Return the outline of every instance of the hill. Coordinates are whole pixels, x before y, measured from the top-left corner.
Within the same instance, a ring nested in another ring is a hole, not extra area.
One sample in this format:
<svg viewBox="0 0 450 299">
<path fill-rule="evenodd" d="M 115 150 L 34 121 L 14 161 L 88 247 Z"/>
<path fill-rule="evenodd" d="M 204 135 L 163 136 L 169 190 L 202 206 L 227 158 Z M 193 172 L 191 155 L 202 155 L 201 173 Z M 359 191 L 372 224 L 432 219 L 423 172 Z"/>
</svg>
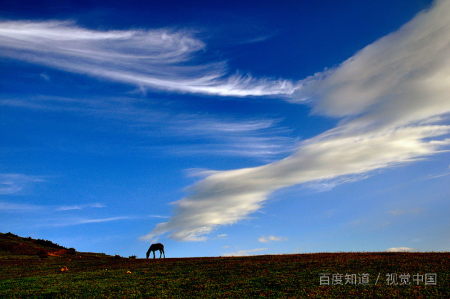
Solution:
<svg viewBox="0 0 450 299">
<path fill-rule="evenodd" d="M 76 255 L 82 255 L 86 258 L 99 257 L 104 257 L 104 254 L 88 253 L 82 253 L 78 252 L 73 248 L 67 248 L 48 240 L 27 238 L 21 237 L 10 232 L 6 233 L 0 233 L 0 259 L 26 259 L 56 257 L 68 257 Z"/>
<path fill-rule="evenodd" d="M 62 247 L 49 241 L 18 237 L 12 234 L 0 234 L 0 298 L 7 298 L 139 298 L 251 298 L 255 297 L 286 298 L 370 298 L 450 298 L 450 252 L 412 252 L 408 253 L 364 252 L 293 254 L 287 255 L 268 255 L 237 257 L 219 257 L 147 259 L 124 258 L 95 253 L 82 253 Z"/>
<path fill-rule="evenodd" d="M 70 251 L 64 247 L 47 240 L 27 238 L 23 238 L 9 232 L 5 234 L 0 233 L 0 257 L 27 256 L 32 256 L 37 255 L 43 257 L 54 255 L 55 256 L 59 254 L 66 254 Z M 74 252 L 75 250 L 71 248 L 70 252 Z"/>
</svg>

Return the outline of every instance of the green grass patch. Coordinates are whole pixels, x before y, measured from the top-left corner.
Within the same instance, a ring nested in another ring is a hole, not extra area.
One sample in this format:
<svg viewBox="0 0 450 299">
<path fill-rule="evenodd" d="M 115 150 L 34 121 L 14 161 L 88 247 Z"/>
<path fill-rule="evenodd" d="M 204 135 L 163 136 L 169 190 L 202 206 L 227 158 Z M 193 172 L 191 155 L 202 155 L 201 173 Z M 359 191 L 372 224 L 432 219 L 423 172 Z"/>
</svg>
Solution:
<svg viewBox="0 0 450 299">
<path fill-rule="evenodd" d="M 245 257 L 190 258 L 144 259 L 117 259 L 106 256 L 94 258 L 90 256 L 73 258 L 52 257 L 27 261 L 10 259 L 0 260 L 0 298 L 22 298 L 26 297 L 41 298 L 118 298 L 187 298 L 241 298 L 260 297 L 283 298 L 301 297 L 328 298 L 367 297 L 382 298 L 450 298 L 450 253 L 394 253 L 390 254 L 378 253 L 316 253 L 318 254 L 272 255 Z M 404 274 L 409 273 L 411 277 L 408 284 L 401 284 L 400 278 L 395 285 L 389 285 L 385 278 L 388 273 Z M 354 284 L 337 284 L 331 280 L 332 274 L 355 274 L 357 279 Z M 424 275 L 428 273 L 436 273 L 436 285 L 426 285 L 424 280 L 418 284 L 411 279 L 417 273 Z M 320 273 L 330 273 L 329 285 L 321 285 Z M 364 285 L 360 284 L 358 279 L 362 273 L 369 274 L 368 284 Z"/>
</svg>

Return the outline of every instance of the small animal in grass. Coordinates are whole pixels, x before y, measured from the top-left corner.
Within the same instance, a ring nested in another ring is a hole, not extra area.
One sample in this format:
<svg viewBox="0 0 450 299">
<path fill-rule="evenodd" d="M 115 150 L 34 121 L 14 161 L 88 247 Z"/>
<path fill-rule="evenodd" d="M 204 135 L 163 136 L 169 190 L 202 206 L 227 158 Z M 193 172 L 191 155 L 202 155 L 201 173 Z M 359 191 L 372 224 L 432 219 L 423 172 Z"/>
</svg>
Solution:
<svg viewBox="0 0 450 299">
<path fill-rule="evenodd" d="M 159 243 L 155 243 L 157 244 L 152 244 L 146 254 L 147 259 L 149 258 L 150 252 L 153 252 L 153 258 L 155 258 L 155 251 L 160 251 L 160 259 L 164 253 L 164 259 L 165 257 L 164 248 L 163 244 Z"/>
</svg>

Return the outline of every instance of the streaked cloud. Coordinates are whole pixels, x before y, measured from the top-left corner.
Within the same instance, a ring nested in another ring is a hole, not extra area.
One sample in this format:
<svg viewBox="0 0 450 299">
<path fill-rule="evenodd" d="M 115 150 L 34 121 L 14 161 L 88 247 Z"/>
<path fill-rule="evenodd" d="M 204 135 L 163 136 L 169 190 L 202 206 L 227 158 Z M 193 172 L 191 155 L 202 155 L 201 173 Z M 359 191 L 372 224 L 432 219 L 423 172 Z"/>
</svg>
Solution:
<svg viewBox="0 0 450 299">
<path fill-rule="evenodd" d="M 115 216 L 117 217 L 94 218 L 72 217 L 56 218 L 52 219 L 48 219 L 43 223 L 35 226 L 42 227 L 61 227 L 81 225 L 88 224 L 105 223 L 118 221 L 131 220 L 136 220 L 142 218 L 135 216 Z"/>
<path fill-rule="evenodd" d="M 97 223 L 101 223 L 114 221 L 123 220 L 135 219 L 135 217 L 126 216 L 123 216 L 119 217 L 111 217 L 107 218 L 91 219 L 81 219 L 77 220 L 73 223 L 74 225 L 79 224 Z"/>
<path fill-rule="evenodd" d="M 134 85 L 144 90 L 148 88 L 182 92 L 230 96 L 291 95 L 296 88 L 293 83 L 287 80 L 268 78 L 255 78 L 250 75 L 243 75 L 236 71 L 230 71 L 224 61 L 205 61 L 206 44 L 194 36 L 195 32 L 187 30 L 156 29 L 148 30 L 117 30 L 101 31 L 79 27 L 74 22 L 50 21 L 2 21 L 0 25 L 0 55 L 24 61 L 47 66 L 66 71 Z"/>
<path fill-rule="evenodd" d="M 79 210 L 87 208 L 103 208 L 107 207 L 103 204 L 99 203 L 90 203 L 88 204 L 74 205 L 66 206 L 68 205 L 61 206 L 57 208 L 57 211 L 64 211 L 75 210 Z"/>
<path fill-rule="evenodd" d="M 391 210 L 386 213 L 388 213 L 394 216 L 396 216 L 404 214 L 416 214 L 422 212 L 423 209 L 417 208 L 415 209 L 411 209 L 405 210 L 401 209 Z"/>
<path fill-rule="evenodd" d="M 244 250 L 240 250 L 236 252 L 228 253 L 221 255 L 224 256 L 245 256 L 254 255 L 254 253 L 264 251 L 268 249 L 266 248 L 258 248 L 256 249 Z"/>
<path fill-rule="evenodd" d="M 2 173 L 0 176 L 0 194 L 6 195 L 7 194 L 16 194 L 31 186 L 36 183 L 45 181 L 45 178 L 41 176 L 37 176 L 21 174 L 7 173 Z"/>
<path fill-rule="evenodd" d="M 136 220 L 148 218 L 168 218 L 165 216 L 155 215 L 141 216 L 136 215 L 132 216 L 119 216 L 111 217 L 97 218 L 75 217 L 67 217 L 54 219 L 46 222 L 49 223 L 42 226 L 69 226 L 89 224 L 99 223 L 103 223 L 119 221 L 132 220 Z"/>
<path fill-rule="evenodd" d="M 170 218 L 170 216 L 156 215 L 148 215 L 144 217 L 142 218 Z"/>
<path fill-rule="evenodd" d="M 42 207 L 40 206 L 28 204 L 21 204 L 4 202 L 0 202 L 0 211 L 13 212 L 37 212 L 42 210 Z"/>
<path fill-rule="evenodd" d="M 27 212 L 45 212 L 50 213 L 56 211 L 67 211 L 80 210 L 88 208 L 105 208 L 106 206 L 100 203 L 93 203 L 77 205 L 69 205 L 71 206 L 65 205 L 56 207 L 51 205 L 39 205 L 21 204 L 5 202 L 0 202 L 0 211 Z"/>
<path fill-rule="evenodd" d="M 107 121 L 114 124 L 114 132 L 121 131 L 134 133 L 148 140 L 148 137 L 167 139 L 168 146 L 160 146 L 156 149 L 168 154 L 185 156 L 211 154 L 221 156 L 240 156 L 251 157 L 267 161 L 271 161 L 291 153 L 297 144 L 297 139 L 289 137 L 291 130 L 280 125 L 283 119 L 269 118 L 257 119 L 253 118 L 245 119 L 239 119 L 223 116 L 179 112 L 175 109 L 165 108 L 150 105 L 145 99 L 127 97 L 113 98 L 100 98 L 84 99 L 43 96 L 14 98 L 0 96 L 0 105 L 14 107 L 37 110 L 58 112 L 65 111 L 78 115 L 86 115 Z M 154 144 L 147 146 L 143 140 L 137 148 L 145 151 L 155 149 Z M 177 145 L 172 144 L 174 139 L 178 140 Z"/>
<path fill-rule="evenodd" d="M 450 175 L 450 172 L 443 172 L 445 173 L 432 174 L 425 177 L 424 180 L 435 179 L 443 177 Z"/>
<path fill-rule="evenodd" d="M 40 78 L 44 79 L 46 81 L 50 81 L 50 77 L 46 74 L 45 73 L 41 73 L 40 76 Z"/>
<path fill-rule="evenodd" d="M 267 243 L 268 242 L 275 241 L 279 242 L 277 241 L 283 241 L 287 240 L 287 237 L 281 237 L 272 235 L 267 237 L 263 236 L 258 239 L 259 242 Z"/>
<path fill-rule="evenodd" d="M 437 1 L 431 9 L 420 14 L 398 30 L 366 47 L 336 68 L 315 75 L 300 82 L 300 87 L 291 101 L 301 103 L 308 99 L 315 113 L 341 118 L 341 122 L 334 128 L 308 140 L 303 141 L 293 154 L 282 160 L 258 167 L 215 172 L 190 187 L 186 197 L 174 203 L 174 215 L 166 222 L 160 223 L 147 235 L 141 238 L 146 240 L 165 233 L 174 240 L 193 241 L 206 240 L 206 236 L 219 226 L 236 223 L 261 208 L 271 193 L 278 189 L 304 183 L 343 182 L 365 178 L 369 173 L 418 161 L 440 152 L 450 146 L 450 139 L 446 138 L 450 132 L 450 126 L 446 125 L 450 111 L 450 21 L 450 1 Z"/>
</svg>

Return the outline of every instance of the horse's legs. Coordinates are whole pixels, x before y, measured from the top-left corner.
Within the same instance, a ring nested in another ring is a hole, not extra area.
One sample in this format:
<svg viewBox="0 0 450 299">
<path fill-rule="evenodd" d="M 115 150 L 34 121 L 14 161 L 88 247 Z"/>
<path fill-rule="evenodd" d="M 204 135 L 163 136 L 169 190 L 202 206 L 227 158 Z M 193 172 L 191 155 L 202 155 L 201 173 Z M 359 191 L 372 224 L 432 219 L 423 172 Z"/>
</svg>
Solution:
<svg viewBox="0 0 450 299">
<path fill-rule="evenodd" d="M 155 259 L 155 251 L 153 251 L 153 255 L 154 257 L 153 258 Z"/>
</svg>

